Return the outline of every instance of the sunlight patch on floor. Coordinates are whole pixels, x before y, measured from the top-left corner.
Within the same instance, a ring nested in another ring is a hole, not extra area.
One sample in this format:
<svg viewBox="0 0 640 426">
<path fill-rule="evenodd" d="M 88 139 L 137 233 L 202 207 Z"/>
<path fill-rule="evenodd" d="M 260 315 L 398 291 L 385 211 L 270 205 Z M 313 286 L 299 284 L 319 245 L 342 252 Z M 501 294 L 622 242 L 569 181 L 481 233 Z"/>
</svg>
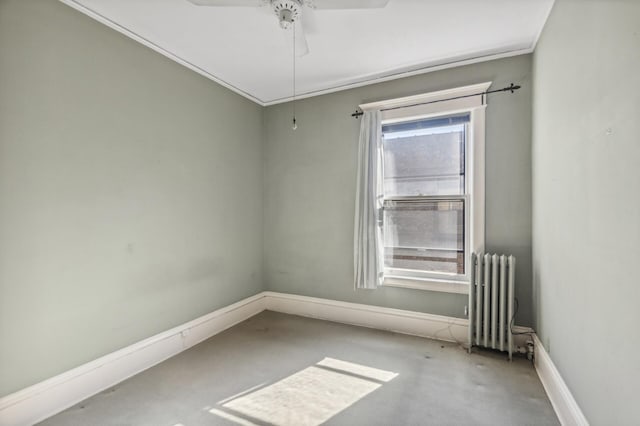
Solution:
<svg viewBox="0 0 640 426">
<path fill-rule="evenodd" d="M 253 420 L 281 426 L 296 425 L 319 425 L 396 377 L 397 373 L 387 371 L 331 358 L 326 358 L 316 364 L 289 376 L 273 384 L 251 392 L 246 392 L 234 399 L 221 401 L 220 405 L 221 409 L 211 409 L 211 413 L 245 426 L 253 425 Z"/>
</svg>

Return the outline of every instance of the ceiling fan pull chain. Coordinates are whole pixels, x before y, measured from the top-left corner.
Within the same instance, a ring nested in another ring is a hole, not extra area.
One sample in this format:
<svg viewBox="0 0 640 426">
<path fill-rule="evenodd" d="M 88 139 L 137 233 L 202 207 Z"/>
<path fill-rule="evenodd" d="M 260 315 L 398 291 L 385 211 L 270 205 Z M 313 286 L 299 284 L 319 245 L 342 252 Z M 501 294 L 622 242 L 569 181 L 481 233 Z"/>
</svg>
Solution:
<svg viewBox="0 0 640 426">
<path fill-rule="evenodd" d="M 297 129 L 296 114 L 295 106 L 296 84 L 296 39 L 295 35 L 296 35 L 295 21 L 293 21 L 293 50 L 292 54 L 293 60 L 293 91 L 292 104 L 293 112 L 292 129 L 295 130 Z"/>
</svg>

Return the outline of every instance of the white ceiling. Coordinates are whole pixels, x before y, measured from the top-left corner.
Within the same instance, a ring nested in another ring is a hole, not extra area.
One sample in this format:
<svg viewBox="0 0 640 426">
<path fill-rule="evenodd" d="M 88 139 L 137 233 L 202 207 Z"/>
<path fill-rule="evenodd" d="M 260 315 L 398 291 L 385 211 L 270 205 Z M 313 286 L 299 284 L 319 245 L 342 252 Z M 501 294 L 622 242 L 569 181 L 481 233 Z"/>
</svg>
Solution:
<svg viewBox="0 0 640 426">
<path fill-rule="evenodd" d="M 307 36 L 310 53 L 297 59 L 296 94 L 304 97 L 431 70 L 466 61 L 476 61 L 531 52 L 543 27 L 554 0 L 390 0 L 384 9 L 340 10 L 313 10 L 314 28 L 308 28 Z M 267 8 L 197 6 L 185 0 L 60 0 L 69 5 L 262 105 L 268 105 L 289 100 L 292 93 L 292 32 L 280 28 L 276 16 Z"/>
</svg>

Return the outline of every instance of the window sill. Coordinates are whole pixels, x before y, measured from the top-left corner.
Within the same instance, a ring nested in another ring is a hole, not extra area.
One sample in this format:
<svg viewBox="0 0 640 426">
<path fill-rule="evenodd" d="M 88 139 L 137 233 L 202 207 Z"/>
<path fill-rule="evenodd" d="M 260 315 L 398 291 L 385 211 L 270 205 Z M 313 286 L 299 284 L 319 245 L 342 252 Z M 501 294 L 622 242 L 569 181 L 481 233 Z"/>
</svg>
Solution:
<svg viewBox="0 0 640 426">
<path fill-rule="evenodd" d="M 441 280 L 429 278 L 428 279 L 411 277 L 392 276 L 388 276 L 384 278 L 383 286 L 407 288 L 448 293 L 463 294 L 469 294 L 469 283 L 467 282 L 447 280 Z"/>
</svg>

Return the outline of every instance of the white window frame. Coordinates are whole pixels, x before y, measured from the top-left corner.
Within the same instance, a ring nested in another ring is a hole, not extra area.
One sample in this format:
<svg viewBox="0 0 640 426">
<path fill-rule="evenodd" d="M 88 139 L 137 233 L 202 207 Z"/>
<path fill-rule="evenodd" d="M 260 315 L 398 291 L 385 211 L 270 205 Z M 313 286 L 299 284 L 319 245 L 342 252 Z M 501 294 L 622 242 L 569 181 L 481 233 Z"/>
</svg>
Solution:
<svg viewBox="0 0 640 426">
<path fill-rule="evenodd" d="M 466 96 L 487 91 L 491 85 L 491 81 L 467 86 L 401 98 L 365 104 L 359 106 L 363 111 L 378 109 L 382 110 L 382 125 L 386 124 L 466 113 L 470 114 L 470 122 L 466 124 L 465 151 L 465 196 L 446 196 L 442 199 L 465 198 L 465 275 L 418 271 L 411 271 L 385 268 L 384 286 L 400 287 L 452 293 L 469 294 L 471 252 L 484 252 L 485 236 L 485 111 L 486 107 L 484 96 Z M 438 197 L 428 197 L 433 200 Z"/>
</svg>

